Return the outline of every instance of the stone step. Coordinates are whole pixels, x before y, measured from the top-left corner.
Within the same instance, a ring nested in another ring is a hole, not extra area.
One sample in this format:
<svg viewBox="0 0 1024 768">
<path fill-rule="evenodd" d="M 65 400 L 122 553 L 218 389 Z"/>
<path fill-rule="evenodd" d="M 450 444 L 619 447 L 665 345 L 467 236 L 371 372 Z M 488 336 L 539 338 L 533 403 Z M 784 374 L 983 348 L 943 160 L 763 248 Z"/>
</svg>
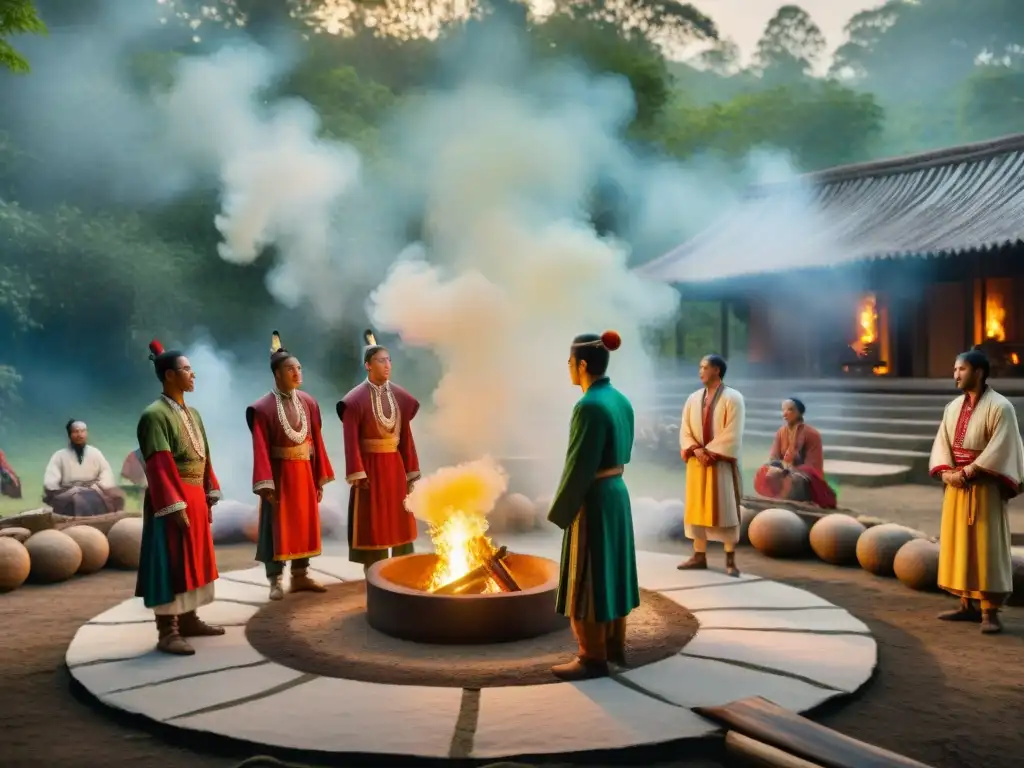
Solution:
<svg viewBox="0 0 1024 768">
<path fill-rule="evenodd" d="M 826 459 L 824 463 L 824 471 L 827 479 L 840 486 L 873 487 L 881 487 L 908 483 L 913 473 L 912 465 L 868 462 L 831 459 Z"/>
</svg>

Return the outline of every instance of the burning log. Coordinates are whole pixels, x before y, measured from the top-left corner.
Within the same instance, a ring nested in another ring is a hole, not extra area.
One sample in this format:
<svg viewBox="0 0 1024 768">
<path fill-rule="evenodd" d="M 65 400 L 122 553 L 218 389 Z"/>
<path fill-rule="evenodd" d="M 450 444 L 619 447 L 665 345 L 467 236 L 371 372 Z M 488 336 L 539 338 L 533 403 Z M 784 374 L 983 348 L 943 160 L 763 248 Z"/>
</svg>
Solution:
<svg viewBox="0 0 1024 768">
<path fill-rule="evenodd" d="M 508 569 L 502 561 L 508 553 L 507 548 L 503 546 L 494 552 L 479 566 L 463 576 L 433 590 L 433 594 L 442 595 L 451 595 L 474 594 L 484 589 L 488 581 L 493 580 L 502 592 L 516 592 L 522 590 Z"/>
</svg>

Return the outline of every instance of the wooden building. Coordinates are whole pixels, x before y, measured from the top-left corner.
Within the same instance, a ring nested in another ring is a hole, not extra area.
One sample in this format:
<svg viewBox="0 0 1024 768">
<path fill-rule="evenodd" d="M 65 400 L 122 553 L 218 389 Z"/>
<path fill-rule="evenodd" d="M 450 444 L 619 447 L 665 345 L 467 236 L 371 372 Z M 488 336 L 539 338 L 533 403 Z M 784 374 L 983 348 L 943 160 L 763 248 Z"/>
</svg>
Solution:
<svg viewBox="0 0 1024 768">
<path fill-rule="evenodd" d="M 722 319 L 719 348 L 730 360 L 745 360 L 750 372 L 785 378 L 879 377 L 948 378 L 956 354 L 978 344 L 988 351 L 996 377 L 1024 377 L 1024 133 L 991 141 L 906 157 L 836 168 L 751 190 L 744 200 L 699 236 L 637 269 L 640 275 L 676 284 L 686 299 L 720 302 Z M 740 316 L 747 324 L 747 349 L 729 349 L 729 316 Z"/>
</svg>

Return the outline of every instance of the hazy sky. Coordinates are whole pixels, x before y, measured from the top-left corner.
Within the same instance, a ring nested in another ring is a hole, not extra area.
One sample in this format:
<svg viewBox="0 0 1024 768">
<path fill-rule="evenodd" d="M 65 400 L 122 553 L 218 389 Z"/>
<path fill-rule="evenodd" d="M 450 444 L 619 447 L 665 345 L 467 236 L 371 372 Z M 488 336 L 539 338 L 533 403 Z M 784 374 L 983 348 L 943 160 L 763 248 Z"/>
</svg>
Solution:
<svg viewBox="0 0 1024 768">
<path fill-rule="evenodd" d="M 785 2 L 778 0 L 691 0 L 694 6 L 715 20 L 722 36 L 732 38 L 739 46 L 745 61 L 750 57 L 768 21 Z M 882 5 L 885 0 L 800 0 L 795 3 L 807 11 L 821 29 L 826 38 L 829 55 L 844 41 L 843 28 L 850 17 L 860 11 Z"/>
</svg>

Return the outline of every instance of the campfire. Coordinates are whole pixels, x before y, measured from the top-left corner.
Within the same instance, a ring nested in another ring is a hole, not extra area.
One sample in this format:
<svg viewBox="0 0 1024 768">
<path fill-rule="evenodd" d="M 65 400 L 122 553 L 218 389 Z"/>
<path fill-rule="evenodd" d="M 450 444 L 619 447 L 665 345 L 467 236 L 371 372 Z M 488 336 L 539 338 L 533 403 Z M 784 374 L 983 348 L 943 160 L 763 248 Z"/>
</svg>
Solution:
<svg viewBox="0 0 1024 768">
<path fill-rule="evenodd" d="M 424 590 L 435 594 L 462 595 L 520 591 L 520 587 L 504 562 L 508 553 L 505 547 L 497 548 L 486 534 L 488 527 L 488 522 L 485 515 L 454 511 L 441 524 L 430 527 L 430 534 L 438 560 Z"/>
</svg>

